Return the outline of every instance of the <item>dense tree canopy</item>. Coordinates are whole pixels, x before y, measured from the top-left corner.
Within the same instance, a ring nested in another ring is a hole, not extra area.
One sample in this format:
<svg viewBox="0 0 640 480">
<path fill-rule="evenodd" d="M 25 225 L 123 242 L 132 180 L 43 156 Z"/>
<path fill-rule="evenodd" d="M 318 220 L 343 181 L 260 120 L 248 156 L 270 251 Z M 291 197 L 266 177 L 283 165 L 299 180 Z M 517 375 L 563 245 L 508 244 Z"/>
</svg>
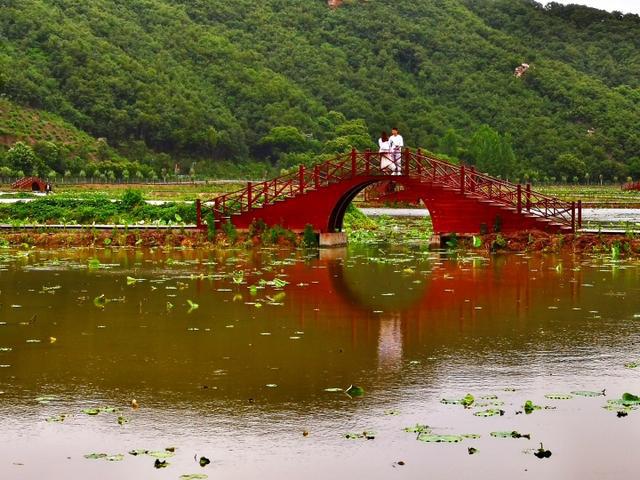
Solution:
<svg viewBox="0 0 640 480">
<path fill-rule="evenodd" d="M 584 7 L 540 4 L 531 0 L 440 0 L 352 1 L 333 11 L 321 0 L 0 0 L 0 93 L 14 103 L 53 112 L 117 150 L 90 153 L 95 162 L 113 162 L 118 153 L 161 174 L 182 163 L 182 170 L 212 170 L 224 161 L 242 162 L 253 158 L 281 168 L 352 147 L 373 148 L 379 132 L 397 124 L 408 145 L 426 147 L 500 175 L 557 176 L 570 172 L 611 177 L 639 173 L 640 125 L 640 19 L 634 15 L 612 14 Z M 68 155 L 44 145 L 35 151 L 49 169 L 61 172 L 76 155 Z M 143 171 L 141 165 L 121 167 L 107 168 L 117 176 Z M 513 77 L 514 68 L 524 62 L 532 66 L 522 78 Z"/>
</svg>

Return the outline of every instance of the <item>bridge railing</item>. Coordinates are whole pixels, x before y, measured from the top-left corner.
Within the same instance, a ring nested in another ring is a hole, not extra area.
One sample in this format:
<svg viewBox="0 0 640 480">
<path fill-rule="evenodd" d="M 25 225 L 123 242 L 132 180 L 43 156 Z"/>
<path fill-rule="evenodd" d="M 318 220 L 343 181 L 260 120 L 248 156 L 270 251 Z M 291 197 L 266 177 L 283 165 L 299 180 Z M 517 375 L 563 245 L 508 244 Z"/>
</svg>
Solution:
<svg viewBox="0 0 640 480">
<path fill-rule="evenodd" d="M 232 213 L 240 213 L 265 206 L 323 186 L 343 180 L 349 157 L 348 155 L 340 155 L 334 159 L 315 166 L 311 168 L 300 166 L 298 170 L 263 182 L 248 182 L 246 186 L 236 191 L 230 192 L 202 202 L 206 208 L 212 208 L 215 220 L 218 221 Z"/>
<path fill-rule="evenodd" d="M 532 190 L 529 183 L 524 186 L 495 178 L 478 172 L 472 167 L 455 165 L 424 154 L 419 151 L 410 155 L 409 171 L 414 174 L 421 172 L 421 177 L 433 182 L 459 190 L 464 193 L 476 196 L 498 204 L 516 209 L 519 214 L 525 211 L 539 217 L 552 219 L 556 222 L 570 227 L 575 230 L 576 226 L 581 227 L 581 203 L 567 202 Z"/>
<path fill-rule="evenodd" d="M 529 183 L 525 186 L 498 179 L 478 172 L 472 167 L 456 165 L 425 154 L 419 150 L 413 152 L 406 148 L 401 157 L 401 174 L 416 177 L 423 181 L 458 190 L 464 194 L 471 195 L 504 206 L 514 208 L 520 213 L 525 211 L 535 216 L 552 219 L 557 223 L 569 226 L 574 229 L 581 224 L 581 205 L 574 202 L 567 202 L 533 191 Z M 354 151 L 341 155 L 311 167 L 299 166 L 298 170 L 263 182 L 248 182 L 246 187 L 214 198 L 204 202 L 206 208 L 212 208 L 215 221 L 219 222 L 233 213 L 242 213 L 337 183 L 351 177 L 360 175 L 385 177 L 392 181 L 393 177 L 381 168 L 383 157 L 393 161 L 395 155 L 368 151 L 360 152 Z M 199 216 L 198 225 L 202 224 Z"/>
</svg>

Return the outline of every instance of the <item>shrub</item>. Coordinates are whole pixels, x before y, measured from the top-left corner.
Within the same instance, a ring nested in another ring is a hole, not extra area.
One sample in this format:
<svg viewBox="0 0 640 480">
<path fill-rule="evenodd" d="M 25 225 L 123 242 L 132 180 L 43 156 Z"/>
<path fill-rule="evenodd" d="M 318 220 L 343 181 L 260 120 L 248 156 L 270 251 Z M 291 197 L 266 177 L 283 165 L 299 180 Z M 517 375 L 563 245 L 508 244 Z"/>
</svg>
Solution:
<svg viewBox="0 0 640 480">
<path fill-rule="evenodd" d="M 497 250 L 505 248 L 507 246 L 507 242 L 505 238 L 500 234 L 498 234 L 495 239 L 492 243 L 491 247 L 492 251 L 497 251 Z"/>
<path fill-rule="evenodd" d="M 222 229 L 224 233 L 227 238 L 231 243 L 235 243 L 237 239 L 238 235 L 235 225 L 234 225 L 228 220 L 227 222 L 223 224 Z"/>
<path fill-rule="evenodd" d="M 216 231 L 215 223 L 215 219 L 213 214 L 211 211 L 206 215 L 205 220 L 207 224 L 207 232 L 208 240 L 211 241 L 215 238 L 215 229 Z"/>
<path fill-rule="evenodd" d="M 291 231 L 286 229 L 279 225 L 275 225 L 272 227 L 266 229 L 263 233 L 261 237 L 263 244 L 277 244 L 280 240 L 282 238 L 286 240 L 290 243 L 295 243 L 296 239 L 296 235 Z"/>
<path fill-rule="evenodd" d="M 121 200 L 122 206 L 129 210 L 130 210 L 144 203 L 144 197 L 141 191 L 131 189 L 127 189 L 123 194 Z"/>
<path fill-rule="evenodd" d="M 260 235 L 264 234 L 263 233 L 267 228 L 267 226 L 265 222 L 261 219 L 254 219 L 249 226 L 248 232 L 249 236 L 250 237 L 254 237 Z"/>
<path fill-rule="evenodd" d="M 312 225 L 308 224 L 305 227 L 303 234 L 303 245 L 308 248 L 318 247 L 318 237 L 315 232 Z"/>
</svg>

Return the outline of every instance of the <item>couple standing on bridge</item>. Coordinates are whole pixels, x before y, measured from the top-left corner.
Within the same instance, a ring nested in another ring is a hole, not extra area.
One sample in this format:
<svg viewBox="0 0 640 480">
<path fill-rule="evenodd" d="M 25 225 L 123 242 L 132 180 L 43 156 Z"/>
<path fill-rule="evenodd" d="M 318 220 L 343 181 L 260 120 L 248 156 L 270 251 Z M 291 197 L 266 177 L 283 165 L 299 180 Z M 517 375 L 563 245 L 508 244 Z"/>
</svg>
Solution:
<svg viewBox="0 0 640 480">
<path fill-rule="evenodd" d="M 402 170 L 401 169 L 402 149 L 404 145 L 403 137 L 400 135 L 397 127 L 393 127 L 391 131 L 392 135 L 388 137 L 386 131 L 382 132 L 378 141 L 381 165 L 380 166 L 382 172 L 386 174 L 395 175 L 401 175 Z"/>
</svg>

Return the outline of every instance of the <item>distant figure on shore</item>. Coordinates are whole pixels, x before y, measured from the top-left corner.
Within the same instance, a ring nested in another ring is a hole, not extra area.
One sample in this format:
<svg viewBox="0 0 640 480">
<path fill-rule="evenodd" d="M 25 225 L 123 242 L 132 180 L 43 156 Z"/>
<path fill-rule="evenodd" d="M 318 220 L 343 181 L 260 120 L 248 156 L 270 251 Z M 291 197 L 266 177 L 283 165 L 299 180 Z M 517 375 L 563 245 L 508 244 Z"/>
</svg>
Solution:
<svg viewBox="0 0 640 480">
<path fill-rule="evenodd" d="M 392 155 L 392 159 L 395 169 L 393 175 L 402 175 L 402 151 L 404 144 L 403 137 L 399 133 L 398 127 L 392 127 L 392 134 L 389 138 L 391 155 Z"/>
<path fill-rule="evenodd" d="M 386 131 L 382 131 L 379 140 L 378 139 L 380 158 L 380 166 L 382 173 L 387 174 L 392 174 L 395 169 L 393 162 L 390 155 L 391 148 L 390 147 L 390 142 Z"/>
</svg>

